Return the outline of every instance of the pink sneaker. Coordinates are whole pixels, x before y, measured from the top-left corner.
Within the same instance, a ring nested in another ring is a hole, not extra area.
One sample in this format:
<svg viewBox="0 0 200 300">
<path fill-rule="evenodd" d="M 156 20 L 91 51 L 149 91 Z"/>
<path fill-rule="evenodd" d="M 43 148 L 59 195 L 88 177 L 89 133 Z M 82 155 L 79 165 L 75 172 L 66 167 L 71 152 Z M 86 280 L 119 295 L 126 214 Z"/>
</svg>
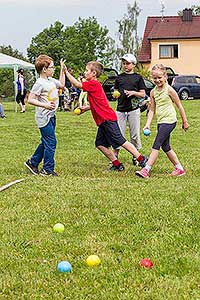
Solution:
<svg viewBox="0 0 200 300">
<path fill-rule="evenodd" d="M 174 176 L 182 176 L 186 174 L 186 171 L 185 170 L 181 170 L 177 168 L 169 175 Z"/>
<path fill-rule="evenodd" d="M 145 178 L 149 178 L 150 176 L 149 172 L 146 168 L 142 168 L 140 171 L 136 171 L 135 174 L 140 177 Z"/>
</svg>

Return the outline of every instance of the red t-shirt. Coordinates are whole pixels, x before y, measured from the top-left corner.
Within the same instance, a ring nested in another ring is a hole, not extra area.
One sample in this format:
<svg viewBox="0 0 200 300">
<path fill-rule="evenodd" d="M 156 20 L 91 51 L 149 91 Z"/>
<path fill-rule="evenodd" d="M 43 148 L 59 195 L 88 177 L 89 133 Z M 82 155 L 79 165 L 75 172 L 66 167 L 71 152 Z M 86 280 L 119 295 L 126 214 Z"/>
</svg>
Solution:
<svg viewBox="0 0 200 300">
<path fill-rule="evenodd" d="M 88 80 L 90 81 L 82 82 L 82 90 L 88 93 L 88 100 L 90 104 L 90 108 L 94 119 L 97 125 L 98 126 L 104 122 L 107 121 L 117 121 L 117 116 L 115 112 L 110 106 L 103 89 L 101 85 L 98 81 L 99 80 Z"/>
</svg>

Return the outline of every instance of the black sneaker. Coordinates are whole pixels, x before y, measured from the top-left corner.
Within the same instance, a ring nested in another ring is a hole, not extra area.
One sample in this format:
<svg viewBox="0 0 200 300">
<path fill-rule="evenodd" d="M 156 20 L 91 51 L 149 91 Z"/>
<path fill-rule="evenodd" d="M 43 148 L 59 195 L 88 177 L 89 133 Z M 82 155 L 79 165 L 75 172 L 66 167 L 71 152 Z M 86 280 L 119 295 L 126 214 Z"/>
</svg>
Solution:
<svg viewBox="0 0 200 300">
<path fill-rule="evenodd" d="M 38 167 L 33 166 L 30 159 L 28 159 L 25 163 L 24 161 L 24 165 L 35 175 L 38 175 L 39 173 Z"/>
<path fill-rule="evenodd" d="M 109 170 L 112 171 L 120 171 L 118 172 L 123 171 L 125 170 L 125 169 L 124 165 L 123 165 L 121 162 L 119 166 L 116 166 L 112 165 Z"/>
<path fill-rule="evenodd" d="M 132 160 L 133 165 L 136 166 L 138 163 L 136 157 L 133 157 Z"/>
<path fill-rule="evenodd" d="M 144 168 L 145 167 L 148 160 L 148 156 L 144 156 L 144 159 L 140 162 L 138 164 L 139 167 Z"/>
<path fill-rule="evenodd" d="M 53 171 L 49 172 L 43 169 L 40 171 L 40 175 L 43 176 L 60 176 L 55 172 Z"/>
</svg>

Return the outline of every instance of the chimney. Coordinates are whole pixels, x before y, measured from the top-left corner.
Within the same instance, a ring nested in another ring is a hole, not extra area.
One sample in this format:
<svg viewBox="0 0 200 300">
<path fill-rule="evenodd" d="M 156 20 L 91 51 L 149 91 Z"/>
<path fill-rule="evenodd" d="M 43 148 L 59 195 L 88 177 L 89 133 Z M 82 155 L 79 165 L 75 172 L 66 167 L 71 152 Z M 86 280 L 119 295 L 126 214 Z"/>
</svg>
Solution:
<svg viewBox="0 0 200 300">
<path fill-rule="evenodd" d="M 188 9 L 186 8 L 183 10 L 182 21 L 192 21 L 192 9 Z"/>
</svg>

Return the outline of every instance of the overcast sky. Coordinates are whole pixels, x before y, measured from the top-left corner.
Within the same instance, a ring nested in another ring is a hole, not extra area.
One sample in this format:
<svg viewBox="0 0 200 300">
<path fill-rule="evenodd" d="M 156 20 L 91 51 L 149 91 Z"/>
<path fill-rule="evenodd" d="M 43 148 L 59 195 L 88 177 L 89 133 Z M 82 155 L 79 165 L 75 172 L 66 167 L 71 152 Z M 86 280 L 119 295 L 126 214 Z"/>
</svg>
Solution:
<svg viewBox="0 0 200 300">
<path fill-rule="evenodd" d="M 45 28 L 49 27 L 53 23 L 58 20 L 66 26 L 72 26 L 78 19 L 78 17 L 85 18 L 95 16 L 100 24 L 108 28 L 110 36 L 115 38 L 118 30 L 117 22 L 115 21 L 122 19 L 123 15 L 127 12 L 127 4 L 130 3 L 132 5 L 135 1 L 121 0 L 0 0 L 0 45 L 9 45 L 26 55 L 26 50 L 30 43 L 32 38 L 41 32 Z M 157 0 L 138 0 L 139 7 L 142 10 L 139 16 L 138 32 L 140 37 L 142 37 L 146 22 L 147 16 L 161 16 L 161 1 Z M 177 15 L 178 11 L 183 9 L 192 5 L 199 5 L 199 0 L 162 0 L 165 7 L 165 11 L 164 15 Z"/>
</svg>

